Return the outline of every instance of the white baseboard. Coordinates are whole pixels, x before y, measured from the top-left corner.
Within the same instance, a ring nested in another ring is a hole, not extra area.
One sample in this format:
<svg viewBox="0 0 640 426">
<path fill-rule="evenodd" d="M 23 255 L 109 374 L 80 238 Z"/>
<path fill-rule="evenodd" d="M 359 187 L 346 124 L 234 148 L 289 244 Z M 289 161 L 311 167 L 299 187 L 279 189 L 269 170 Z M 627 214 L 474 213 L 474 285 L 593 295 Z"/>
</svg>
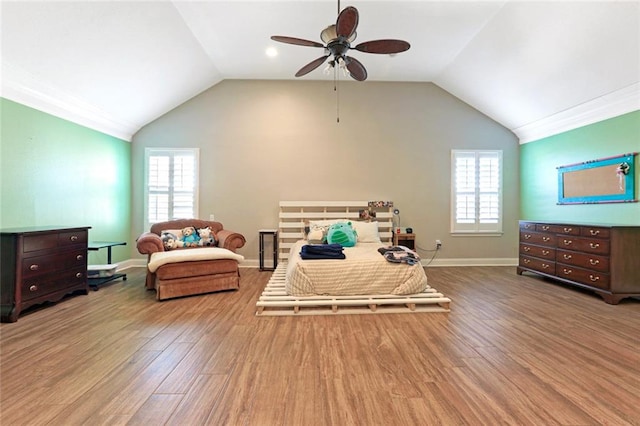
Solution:
<svg viewBox="0 0 640 426">
<path fill-rule="evenodd" d="M 450 259 L 434 259 L 430 264 L 428 259 L 421 259 L 422 266 L 437 267 L 450 267 L 473 266 L 517 266 L 518 262 L 518 258 L 465 258 L 463 259 L 454 258 Z M 138 267 L 145 268 L 147 263 L 147 259 L 129 259 L 118 263 L 117 271 Z M 259 259 L 246 259 L 239 264 L 240 268 L 259 268 Z"/>
<path fill-rule="evenodd" d="M 118 272 L 131 268 L 138 267 L 142 268 L 146 268 L 147 263 L 147 259 L 128 259 L 128 260 L 117 262 L 117 267 L 116 271 Z"/>
<path fill-rule="evenodd" d="M 421 262 L 423 266 L 436 267 L 450 267 L 473 266 L 517 266 L 518 262 L 518 258 L 464 258 L 460 259 L 456 258 L 450 259 L 435 259 L 429 264 L 429 260 L 422 259 Z"/>
</svg>

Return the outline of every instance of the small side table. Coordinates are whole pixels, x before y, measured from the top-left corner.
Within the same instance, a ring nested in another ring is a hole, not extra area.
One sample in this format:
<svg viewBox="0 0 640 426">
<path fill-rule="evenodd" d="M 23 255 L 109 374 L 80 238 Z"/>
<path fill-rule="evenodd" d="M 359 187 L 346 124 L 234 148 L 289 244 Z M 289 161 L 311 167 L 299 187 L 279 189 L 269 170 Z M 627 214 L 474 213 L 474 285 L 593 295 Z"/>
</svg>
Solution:
<svg viewBox="0 0 640 426">
<path fill-rule="evenodd" d="M 259 229 L 259 255 L 260 271 L 272 271 L 276 269 L 278 261 L 278 244 L 277 237 L 278 231 L 275 229 Z M 266 268 L 264 260 L 265 250 L 265 236 L 272 236 L 273 260 L 273 268 Z"/>
<path fill-rule="evenodd" d="M 100 249 L 107 248 L 107 263 L 111 265 L 112 257 L 112 247 L 122 245 L 126 245 L 126 242 L 119 242 L 97 241 L 92 241 L 88 243 L 88 251 L 99 251 Z M 118 274 L 116 273 L 109 277 L 89 278 L 88 281 L 89 286 L 95 291 L 97 291 L 99 285 L 121 278 L 122 278 L 124 282 L 127 278 L 126 274 Z"/>
<path fill-rule="evenodd" d="M 393 244 L 397 246 L 397 245 L 401 245 L 406 247 L 412 250 L 415 250 L 415 234 L 411 233 L 394 233 Z"/>
</svg>

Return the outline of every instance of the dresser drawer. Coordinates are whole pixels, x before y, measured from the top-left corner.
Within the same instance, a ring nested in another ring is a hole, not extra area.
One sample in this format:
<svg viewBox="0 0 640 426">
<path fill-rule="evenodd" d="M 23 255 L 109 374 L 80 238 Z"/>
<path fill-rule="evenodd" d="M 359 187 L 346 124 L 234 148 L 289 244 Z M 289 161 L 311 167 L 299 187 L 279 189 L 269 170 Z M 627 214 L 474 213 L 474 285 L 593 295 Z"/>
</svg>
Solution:
<svg viewBox="0 0 640 426">
<path fill-rule="evenodd" d="M 519 266 L 535 270 L 549 274 L 555 274 L 556 265 L 554 261 L 549 261 L 532 257 L 526 256 L 519 256 Z"/>
<path fill-rule="evenodd" d="M 53 233 L 51 234 L 36 234 L 23 237 L 23 252 L 27 253 L 40 250 L 52 249 L 58 247 L 58 234 Z"/>
<path fill-rule="evenodd" d="M 23 280 L 21 287 L 22 297 L 22 301 L 28 301 L 65 288 L 70 288 L 76 286 L 85 282 L 86 272 L 83 268 L 75 268 L 51 275 L 45 275 Z"/>
<path fill-rule="evenodd" d="M 61 232 L 58 236 L 58 246 L 61 247 L 79 244 L 82 244 L 86 245 L 88 240 L 88 232 L 85 230 L 78 230 L 74 231 L 66 232 Z"/>
<path fill-rule="evenodd" d="M 566 249 L 578 251 L 582 251 L 590 253 L 606 255 L 609 254 L 609 240 L 592 238 L 565 236 L 558 236 L 557 247 L 560 249 Z"/>
<path fill-rule="evenodd" d="M 572 265 L 567 265 L 558 263 L 556 269 L 557 276 L 573 281 L 585 284 L 593 287 L 597 287 L 603 289 L 609 289 L 610 283 L 610 278 L 609 274 L 601 272 L 579 268 Z"/>
<path fill-rule="evenodd" d="M 86 266 L 86 250 L 82 249 L 60 252 L 45 255 L 28 257 L 22 260 L 22 277 L 27 278 L 39 275 L 51 273 L 56 271 L 74 267 L 81 267 Z"/>
<path fill-rule="evenodd" d="M 526 243 L 542 245 L 551 247 L 555 247 L 557 239 L 555 235 L 542 233 L 525 231 L 521 231 L 520 236 L 520 241 Z"/>
<path fill-rule="evenodd" d="M 552 260 L 555 260 L 556 256 L 556 250 L 545 246 L 539 246 L 528 244 L 520 244 L 520 254 L 541 258 Z"/>
<path fill-rule="evenodd" d="M 536 223 L 530 222 L 520 222 L 520 230 L 523 231 L 535 231 L 536 227 Z"/>
<path fill-rule="evenodd" d="M 610 233 L 611 233 L 609 228 L 597 227 L 581 227 L 581 235 L 587 237 L 607 239 L 611 238 L 610 237 Z"/>
<path fill-rule="evenodd" d="M 556 262 L 562 263 L 602 272 L 609 272 L 609 257 L 600 255 L 562 250 L 557 250 Z"/>
<path fill-rule="evenodd" d="M 568 225 L 564 225 L 536 224 L 536 231 L 556 234 L 575 235 L 577 236 L 580 235 L 580 227 L 576 226 Z"/>
</svg>

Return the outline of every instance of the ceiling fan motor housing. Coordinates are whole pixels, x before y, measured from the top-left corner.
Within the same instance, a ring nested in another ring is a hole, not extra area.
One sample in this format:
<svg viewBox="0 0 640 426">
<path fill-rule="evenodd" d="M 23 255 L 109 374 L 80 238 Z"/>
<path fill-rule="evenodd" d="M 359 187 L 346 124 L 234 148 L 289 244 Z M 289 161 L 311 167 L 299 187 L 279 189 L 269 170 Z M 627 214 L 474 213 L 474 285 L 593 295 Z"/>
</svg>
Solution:
<svg viewBox="0 0 640 426">
<path fill-rule="evenodd" d="M 350 48 L 350 43 L 340 36 L 337 40 L 331 42 L 327 45 L 327 49 L 331 52 L 331 54 L 337 58 L 341 57 L 344 59 L 345 54 Z"/>
</svg>

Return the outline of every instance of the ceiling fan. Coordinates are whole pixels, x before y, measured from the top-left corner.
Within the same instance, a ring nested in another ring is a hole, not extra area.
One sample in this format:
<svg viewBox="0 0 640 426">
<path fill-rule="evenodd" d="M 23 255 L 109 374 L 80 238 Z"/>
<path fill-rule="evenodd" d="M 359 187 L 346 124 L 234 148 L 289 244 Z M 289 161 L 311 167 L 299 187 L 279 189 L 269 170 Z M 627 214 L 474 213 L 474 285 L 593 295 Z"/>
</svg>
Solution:
<svg viewBox="0 0 640 426">
<path fill-rule="evenodd" d="M 271 39 L 279 42 L 303 46 L 324 48 L 326 54 L 303 66 L 294 76 L 301 77 L 316 69 L 332 56 L 328 63 L 329 67 L 335 70 L 336 66 L 344 71 L 354 79 L 358 81 L 363 81 L 367 79 L 367 71 L 361 62 L 347 54 L 351 48 L 361 52 L 379 54 L 393 54 L 405 51 L 411 47 L 407 41 L 392 39 L 386 39 L 367 41 L 352 47 L 351 43 L 355 40 L 359 16 L 358 10 L 350 5 L 340 12 L 340 1 L 338 0 L 338 17 L 335 25 L 330 25 L 321 32 L 320 37 L 325 44 L 313 41 L 287 36 L 272 36 Z"/>
</svg>

